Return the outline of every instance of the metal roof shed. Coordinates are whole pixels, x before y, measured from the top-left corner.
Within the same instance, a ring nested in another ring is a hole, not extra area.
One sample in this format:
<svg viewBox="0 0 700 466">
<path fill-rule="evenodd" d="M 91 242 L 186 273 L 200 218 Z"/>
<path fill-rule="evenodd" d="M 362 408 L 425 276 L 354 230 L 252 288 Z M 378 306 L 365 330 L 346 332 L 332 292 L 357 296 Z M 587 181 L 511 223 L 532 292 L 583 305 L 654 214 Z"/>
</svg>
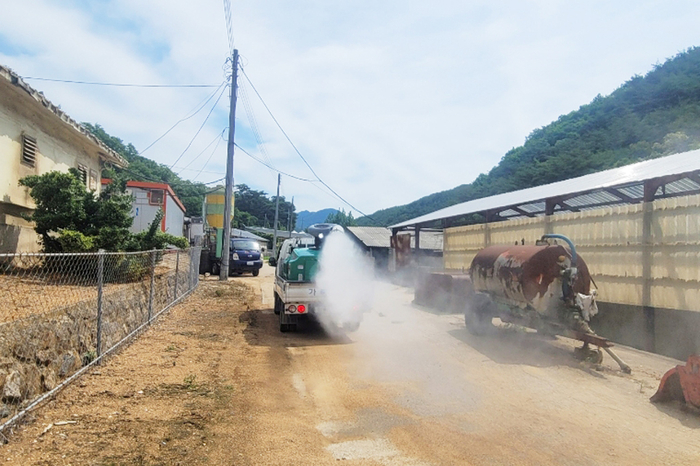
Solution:
<svg viewBox="0 0 700 466">
<path fill-rule="evenodd" d="M 469 201 L 441 209 L 391 226 L 394 234 L 402 229 L 434 227 L 442 228 L 458 225 L 461 217 L 472 214 L 482 214 L 488 222 L 528 216 L 550 215 L 560 212 L 572 212 L 597 208 L 611 205 L 637 203 L 661 198 L 700 193 L 700 149 L 645 161 L 571 179 Z"/>
</svg>

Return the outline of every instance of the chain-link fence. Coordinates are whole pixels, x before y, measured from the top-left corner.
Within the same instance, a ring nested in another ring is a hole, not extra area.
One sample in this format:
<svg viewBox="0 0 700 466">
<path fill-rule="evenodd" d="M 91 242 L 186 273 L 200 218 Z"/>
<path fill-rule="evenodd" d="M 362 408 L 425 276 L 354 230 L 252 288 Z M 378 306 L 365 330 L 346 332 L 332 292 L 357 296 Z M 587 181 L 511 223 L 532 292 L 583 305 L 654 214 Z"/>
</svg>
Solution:
<svg viewBox="0 0 700 466">
<path fill-rule="evenodd" d="M 50 397 L 81 374 L 89 366 L 99 362 L 102 357 L 136 334 L 156 316 L 190 293 L 198 284 L 200 247 L 187 250 L 158 250 L 128 253 L 40 254 L 0 254 L 0 423 L 0 433 L 12 425 L 25 413 Z"/>
</svg>

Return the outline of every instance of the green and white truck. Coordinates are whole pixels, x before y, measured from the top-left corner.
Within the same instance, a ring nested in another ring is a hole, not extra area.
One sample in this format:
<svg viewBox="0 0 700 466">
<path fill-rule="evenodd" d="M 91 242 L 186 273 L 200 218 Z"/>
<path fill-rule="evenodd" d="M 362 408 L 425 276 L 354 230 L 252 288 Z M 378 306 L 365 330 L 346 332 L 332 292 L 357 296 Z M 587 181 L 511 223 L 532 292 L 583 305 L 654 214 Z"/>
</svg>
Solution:
<svg viewBox="0 0 700 466">
<path fill-rule="evenodd" d="M 362 316 L 363 309 L 359 309 L 355 312 L 343 312 L 342 315 L 333 312 L 333 303 L 329 302 L 332 298 L 321 288 L 316 280 L 319 270 L 320 260 L 324 243 L 329 235 L 344 234 L 343 228 L 335 224 L 316 224 L 308 228 L 308 232 L 314 237 L 313 241 L 297 238 L 284 240 L 275 263 L 276 269 L 274 287 L 274 313 L 279 316 L 280 332 L 295 331 L 300 321 L 311 318 L 350 331 L 356 330 L 359 326 Z"/>
</svg>

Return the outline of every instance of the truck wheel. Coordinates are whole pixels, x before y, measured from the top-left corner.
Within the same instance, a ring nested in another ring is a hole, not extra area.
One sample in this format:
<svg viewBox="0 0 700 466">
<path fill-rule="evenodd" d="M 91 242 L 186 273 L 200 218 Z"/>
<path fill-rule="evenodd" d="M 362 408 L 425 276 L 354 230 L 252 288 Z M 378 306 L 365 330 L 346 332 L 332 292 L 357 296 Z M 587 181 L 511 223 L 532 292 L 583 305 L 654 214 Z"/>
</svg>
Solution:
<svg viewBox="0 0 700 466">
<path fill-rule="evenodd" d="M 281 300 L 275 291 L 274 296 L 274 313 L 275 315 L 279 315 L 281 311 Z"/>
<path fill-rule="evenodd" d="M 474 335 L 484 335 L 493 329 L 492 320 L 496 313 L 496 306 L 491 297 L 483 293 L 477 293 L 469 299 L 465 311 L 465 324 L 468 331 Z"/>
<path fill-rule="evenodd" d="M 283 307 L 284 305 L 280 298 L 279 300 L 278 298 L 279 305 L 278 310 L 279 308 L 279 324 L 280 332 L 284 333 L 289 332 L 291 328 L 290 324 L 284 323 L 283 324 L 284 318 L 284 314 Z"/>
<path fill-rule="evenodd" d="M 259 274 L 259 269 L 255 269 L 257 270 L 253 270 L 252 273 L 253 276 L 258 276 Z"/>
<path fill-rule="evenodd" d="M 218 263 L 213 263 L 211 267 L 211 275 L 216 276 L 218 276 L 220 273 L 220 267 Z"/>
</svg>

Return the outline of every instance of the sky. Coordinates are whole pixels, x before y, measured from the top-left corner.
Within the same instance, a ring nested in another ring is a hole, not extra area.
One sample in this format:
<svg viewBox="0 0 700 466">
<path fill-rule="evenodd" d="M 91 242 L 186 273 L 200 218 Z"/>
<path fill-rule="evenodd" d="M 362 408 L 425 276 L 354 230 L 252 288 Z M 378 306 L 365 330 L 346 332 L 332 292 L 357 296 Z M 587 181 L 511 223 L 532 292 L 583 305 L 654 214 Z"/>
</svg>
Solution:
<svg viewBox="0 0 700 466">
<path fill-rule="evenodd" d="M 319 182 L 303 181 L 283 175 L 280 194 L 294 199 L 298 211 L 334 207 L 352 211 L 355 216 L 398 205 L 469 182 L 496 165 L 507 151 L 523 144 L 530 133 L 591 101 L 597 94 L 607 95 L 635 75 L 642 75 L 687 48 L 700 44 L 697 28 L 700 1 L 559 1 L 555 0 L 447 1 L 324 1 L 230 0 L 230 44 L 225 0 L 0 0 L 0 62 L 24 77 L 107 83 L 152 84 L 203 84 L 215 87 L 159 88 L 96 86 L 27 79 L 28 83 L 78 121 L 101 124 L 107 132 L 135 146 L 145 156 L 171 167 L 184 178 L 208 183 L 225 177 L 230 87 L 219 87 L 229 79 L 232 46 L 239 50 L 243 73 L 239 72 L 235 142 L 274 170 L 235 149 L 234 181 L 274 195 L 278 170 L 303 179 L 321 179 L 352 207 L 340 200 Z M 286 138 L 285 133 L 314 171 L 309 169 Z"/>
</svg>

